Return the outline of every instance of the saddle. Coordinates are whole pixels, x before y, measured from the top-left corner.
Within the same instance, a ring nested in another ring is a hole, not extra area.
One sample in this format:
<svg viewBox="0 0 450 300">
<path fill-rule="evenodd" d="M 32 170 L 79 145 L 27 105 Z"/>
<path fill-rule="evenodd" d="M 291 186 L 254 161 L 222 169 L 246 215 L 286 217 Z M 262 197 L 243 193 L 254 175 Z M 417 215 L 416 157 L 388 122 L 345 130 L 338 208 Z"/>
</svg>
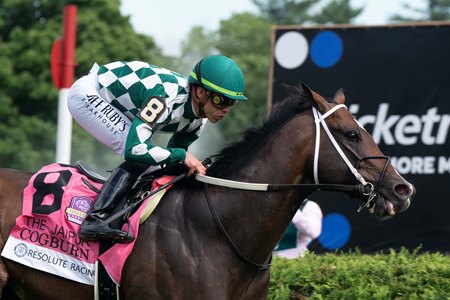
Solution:
<svg viewBox="0 0 450 300">
<path fill-rule="evenodd" d="M 158 188 L 152 190 L 152 183 L 156 178 L 160 178 L 169 174 L 181 174 L 186 170 L 176 165 L 175 167 L 159 170 L 149 173 L 144 173 L 139 176 L 136 181 L 128 191 L 124 195 L 111 215 L 108 219 L 104 221 L 107 224 L 112 228 L 120 229 L 124 224 L 128 223 L 129 216 L 134 213 L 141 203 L 147 198 L 154 195 L 165 188 L 165 186 L 161 186 Z M 93 181 L 104 184 L 107 179 L 98 173 L 83 161 L 77 161 L 76 165 L 80 172 Z M 151 212 L 147 210 L 145 214 L 147 219 Z M 91 186 L 94 191 L 99 192 L 95 187 Z M 89 185 L 88 181 L 84 182 Z"/>
</svg>

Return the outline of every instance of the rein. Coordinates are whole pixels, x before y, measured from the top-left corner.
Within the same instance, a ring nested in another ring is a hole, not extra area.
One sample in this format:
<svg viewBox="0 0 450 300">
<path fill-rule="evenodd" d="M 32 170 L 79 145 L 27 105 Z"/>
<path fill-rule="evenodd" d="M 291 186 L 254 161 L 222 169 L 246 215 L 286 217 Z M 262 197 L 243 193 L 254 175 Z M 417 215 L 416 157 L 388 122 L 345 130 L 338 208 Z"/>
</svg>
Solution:
<svg viewBox="0 0 450 300">
<path fill-rule="evenodd" d="M 196 174 L 195 179 L 198 181 L 209 184 L 214 185 L 231 188 L 244 190 L 263 191 L 274 191 L 278 190 L 299 189 L 311 189 L 329 191 L 356 192 L 364 194 L 368 192 L 367 187 L 360 184 L 355 185 L 333 184 L 278 184 L 270 183 L 272 184 L 242 182 L 219 178 L 204 175 Z"/>
<path fill-rule="evenodd" d="M 248 258 L 240 251 L 231 238 L 226 230 L 219 217 L 214 207 L 211 202 L 209 194 L 208 185 L 209 184 L 204 184 L 204 192 L 207 202 L 207 203 L 216 223 L 220 230 L 225 236 L 227 241 L 230 245 L 232 249 L 238 257 L 239 258 L 246 263 L 254 267 L 259 271 L 265 271 L 269 269 L 271 265 L 270 260 L 271 262 L 271 258 L 269 259 L 269 263 L 265 264 L 261 264 L 254 262 Z"/>
</svg>

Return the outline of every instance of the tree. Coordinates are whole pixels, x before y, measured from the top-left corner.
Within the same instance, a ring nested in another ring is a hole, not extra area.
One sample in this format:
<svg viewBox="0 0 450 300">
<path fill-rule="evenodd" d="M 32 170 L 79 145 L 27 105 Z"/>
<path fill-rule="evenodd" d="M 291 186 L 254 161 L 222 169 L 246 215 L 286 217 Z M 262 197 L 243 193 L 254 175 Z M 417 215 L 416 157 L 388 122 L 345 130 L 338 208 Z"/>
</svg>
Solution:
<svg viewBox="0 0 450 300">
<path fill-rule="evenodd" d="M 310 20 L 310 16 L 309 12 L 312 7 L 317 4 L 321 0 L 256 0 L 252 0 L 255 5 L 259 8 L 262 16 L 276 24 L 281 25 L 303 24 Z"/>
<path fill-rule="evenodd" d="M 194 26 L 190 31 L 187 37 L 187 39 L 182 41 L 181 50 L 181 56 L 176 60 L 178 65 L 173 68 L 179 73 L 188 75 L 193 68 L 196 62 L 200 60 L 201 58 L 218 52 L 215 48 L 217 37 L 215 32 L 210 32 L 206 31 L 203 27 L 199 26 Z"/>
<path fill-rule="evenodd" d="M 239 103 L 219 125 L 224 133 L 224 137 L 227 142 L 234 140 L 240 133 L 243 129 L 260 123 L 266 113 L 267 104 L 268 77 L 270 58 L 270 39 L 272 23 L 265 18 L 248 13 L 234 14 L 230 19 L 221 21 L 220 28 L 218 34 L 217 48 L 221 54 L 226 55 L 235 60 L 242 68 L 245 78 L 245 93 L 249 99 L 243 103 Z"/>
<path fill-rule="evenodd" d="M 0 61 L 3 67 L 0 73 L 0 119 L 0 159 L 2 166 L 32 170 L 38 167 L 39 162 L 48 161 L 54 156 L 54 147 L 55 126 L 48 120 L 54 118 L 51 100 L 57 98 L 57 94 L 48 82 L 50 77 L 49 66 L 49 59 L 42 56 L 43 49 L 50 49 L 55 27 L 46 17 L 51 14 L 37 4 L 33 6 L 29 1 L 4 1 L 0 7 L 0 29 L 2 42 L 0 46 Z M 48 31 L 42 30 L 48 26 Z"/>
<path fill-rule="evenodd" d="M 29 170 L 35 170 L 44 164 L 54 162 L 58 93 L 52 83 L 50 71 L 50 51 L 54 40 L 62 35 L 62 16 L 64 4 L 62 1 L 41 0 L 0 0 L 0 62 L 2 66 L 0 73 L 0 134 L 0 162 L 2 167 L 11 167 Z M 120 15 L 120 0 L 80 0 L 69 2 L 78 5 L 77 24 L 76 77 L 79 78 L 88 72 L 94 62 L 101 64 L 116 60 L 126 60 L 137 59 L 162 63 L 170 62 L 169 58 L 164 57 L 152 38 L 134 32 L 127 16 Z M 104 148 L 75 124 L 73 142 L 73 160 L 82 159 L 96 166 L 105 165 L 110 166 L 117 158 Z"/>
<path fill-rule="evenodd" d="M 403 3 L 402 5 L 406 12 L 408 12 L 414 15 L 418 15 L 418 17 L 409 17 L 402 14 L 398 14 L 394 15 L 389 19 L 392 21 L 439 21 L 450 20 L 450 0 L 423 0 L 426 4 L 425 8 L 416 8 L 407 3 Z"/>
<path fill-rule="evenodd" d="M 255 5 L 260 9 L 262 15 L 273 22 L 278 25 L 294 25 L 309 24 L 313 23 L 318 24 L 336 24 L 349 23 L 363 11 L 363 8 L 358 8 L 354 9 L 350 4 L 350 0 L 334 0 L 330 1 L 310 0 L 252 0 Z"/>
<path fill-rule="evenodd" d="M 352 23 L 353 19 L 360 15 L 364 8 L 358 8 L 354 9 L 350 4 L 350 0 L 334 0 L 329 3 L 317 14 L 312 16 L 311 19 L 312 22 L 318 24 L 341 24 Z"/>
<path fill-rule="evenodd" d="M 191 30 L 187 40 L 183 41 L 182 51 L 179 66 L 184 67 L 188 75 L 196 61 L 205 56 L 218 53 L 229 57 L 237 62 L 242 68 L 245 78 L 245 93 L 249 99 L 238 103 L 237 107 L 232 109 L 225 119 L 214 126 L 208 127 L 204 134 L 209 136 L 207 140 L 215 139 L 218 134 L 222 135 L 224 144 L 237 139 L 243 129 L 260 123 L 266 113 L 267 103 L 267 82 L 270 58 L 270 32 L 272 23 L 265 18 L 248 13 L 234 14 L 230 19 L 221 21 L 219 30 L 215 32 L 207 32 L 203 27 L 195 27 Z"/>
<path fill-rule="evenodd" d="M 242 129 L 258 124 L 266 114 L 267 105 L 268 78 L 270 59 L 270 47 L 271 25 L 277 24 L 330 23 L 349 23 L 362 12 L 362 8 L 355 9 L 351 7 L 349 0 L 334 0 L 322 6 L 318 13 L 312 15 L 311 11 L 319 5 L 319 0 L 252 0 L 260 9 L 261 16 L 246 13 L 233 15 L 230 19 L 222 21 L 218 34 L 217 48 L 221 54 L 229 56 L 240 64 L 246 77 L 246 93 L 250 99 L 244 103 L 240 103 L 220 125 L 225 136 L 227 142 L 234 140 Z"/>
</svg>

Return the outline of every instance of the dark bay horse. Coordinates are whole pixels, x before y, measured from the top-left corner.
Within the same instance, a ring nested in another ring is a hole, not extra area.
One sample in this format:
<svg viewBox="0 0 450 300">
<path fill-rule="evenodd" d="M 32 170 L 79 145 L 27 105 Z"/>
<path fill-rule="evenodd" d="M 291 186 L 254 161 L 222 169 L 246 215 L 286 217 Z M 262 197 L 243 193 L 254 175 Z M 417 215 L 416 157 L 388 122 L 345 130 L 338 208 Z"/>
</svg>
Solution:
<svg viewBox="0 0 450 300">
<path fill-rule="evenodd" d="M 381 219 L 392 216 L 407 209 L 415 191 L 413 186 L 400 175 L 381 152 L 369 133 L 362 129 L 344 106 L 344 94 L 340 89 L 332 99 L 326 99 L 302 85 L 292 88 L 291 95 L 276 105 L 261 127 L 248 129 L 240 141 L 224 149 L 218 154 L 218 158 L 208 170 L 207 175 L 241 182 L 304 185 L 306 187 L 271 191 L 254 191 L 210 185 L 205 189 L 205 184 L 191 178 L 175 185 L 165 196 L 151 217 L 141 225 L 135 247 L 124 268 L 120 292 L 121 299 L 267 299 L 270 270 L 267 270 L 273 250 L 305 197 L 316 189 L 310 186 L 315 183 L 349 185 L 362 184 L 364 193 L 352 194 L 365 201 L 372 214 Z M 23 266 L 3 258 L 0 264 L 0 281 L 3 288 L 7 283 L 22 299 L 93 299 L 93 288 Z M 6 169 L 0 169 L 0 244 L 2 248 L 16 218 L 21 213 L 22 192 L 32 174 Z"/>
</svg>

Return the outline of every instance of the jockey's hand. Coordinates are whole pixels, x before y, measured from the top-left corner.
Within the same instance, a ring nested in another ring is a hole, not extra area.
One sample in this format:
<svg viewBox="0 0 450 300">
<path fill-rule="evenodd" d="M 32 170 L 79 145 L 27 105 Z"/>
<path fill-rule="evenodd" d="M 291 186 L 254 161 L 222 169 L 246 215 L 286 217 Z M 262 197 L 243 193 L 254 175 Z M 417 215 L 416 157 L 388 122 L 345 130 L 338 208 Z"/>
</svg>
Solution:
<svg viewBox="0 0 450 300">
<path fill-rule="evenodd" d="M 199 173 L 197 174 L 205 175 L 206 171 L 206 167 L 203 165 L 201 161 L 197 159 L 194 155 L 189 152 L 186 152 L 186 157 L 183 164 L 188 168 L 189 168 L 188 176 L 190 176 L 194 174 L 194 172 Z"/>
</svg>

